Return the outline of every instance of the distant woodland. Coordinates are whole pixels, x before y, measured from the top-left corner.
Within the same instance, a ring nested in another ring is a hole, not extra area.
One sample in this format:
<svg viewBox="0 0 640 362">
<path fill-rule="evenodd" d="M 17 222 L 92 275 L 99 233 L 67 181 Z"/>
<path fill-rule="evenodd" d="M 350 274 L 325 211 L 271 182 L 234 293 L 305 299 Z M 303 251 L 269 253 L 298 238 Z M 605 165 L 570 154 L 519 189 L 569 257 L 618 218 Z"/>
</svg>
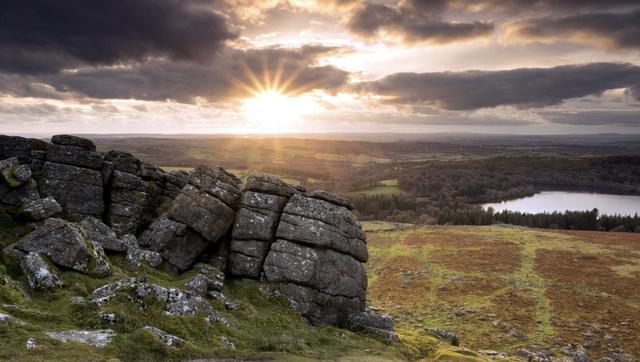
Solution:
<svg viewBox="0 0 640 362">
<path fill-rule="evenodd" d="M 596 135 L 587 139 L 567 137 L 499 137 L 439 139 L 435 141 L 361 141 L 330 139 L 326 140 L 278 137 L 147 138 L 98 139 L 96 143 L 103 150 L 115 148 L 127 150 L 142 158 L 170 169 L 190 168 L 197 165 L 222 166 L 242 177 L 252 173 L 265 173 L 282 177 L 288 182 L 302 184 L 312 189 L 323 189 L 348 196 L 353 200 L 362 219 L 431 224 L 464 224 L 477 225 L 504 223 L 546 228 L 638 231 L 638 217 L 597 216 L 594 222 L 592 210 L 574 213 L 528 215 L 508 212 L 495 213 L 482 210 L 477 204 L 526 197 L 540 191 L 553 190 L 580 191 L 640 195 L 640 141 L 626 136 Z"/>
</svg>

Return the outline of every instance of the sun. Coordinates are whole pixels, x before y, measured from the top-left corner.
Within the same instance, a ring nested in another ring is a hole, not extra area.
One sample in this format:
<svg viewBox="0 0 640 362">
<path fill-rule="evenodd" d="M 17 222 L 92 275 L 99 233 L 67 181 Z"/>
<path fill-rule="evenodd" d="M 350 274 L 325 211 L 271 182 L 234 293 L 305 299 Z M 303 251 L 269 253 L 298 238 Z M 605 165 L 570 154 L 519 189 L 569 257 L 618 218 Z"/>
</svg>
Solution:
<svg viewBox="0 0 640 362">
<path fill-rule="evenodd" d="M 290 132 L 298 127 L 297 126 L 301 121 L 304 115 L 314 108 L 304 97 L 291 97 L 274 90 L 269 90 L 257 94 L 253 97 L 244 100 L 242 105 L 244 114 L 249 125 L 254 132 L 263 133 L 281 133 Z"/>
</svg>

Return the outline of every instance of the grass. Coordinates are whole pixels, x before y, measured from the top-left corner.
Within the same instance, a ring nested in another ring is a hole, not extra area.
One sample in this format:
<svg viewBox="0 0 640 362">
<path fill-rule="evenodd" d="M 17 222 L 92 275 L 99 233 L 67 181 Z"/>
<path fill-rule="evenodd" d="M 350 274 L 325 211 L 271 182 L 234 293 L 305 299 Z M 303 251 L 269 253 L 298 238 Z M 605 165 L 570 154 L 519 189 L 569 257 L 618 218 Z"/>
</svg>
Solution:
<svg viewBox="0 0 640 362">
<path fill-rule="evenodd" d="M 181 316 L 169 317 L 164 314 L 163 306 L 151 302 L 144 309 L 123 295 L 101 307 L 90 304 L 73 304 L 70 299 L 74 296 L 87 297 L 95 288 L 130 275 L 146 275 L 149 281 L 168 287 L 181 287 L 196 271 L 191 271 L 181 275 L 176 275 L 148 267 L 132 270 L 125 264 L 122 256 L 111 255 L 114 274 L 101 280 L 69 270 L 57 270 L 65 284 L 64 288 L 51 291 L 31 291 L 27 286 L 27 280 L 16 268 L 10 269 L 0 263 L 0 312 L 9 314 L 25 322 L 21 325 L 13 324 L 0 324 L 0 360 L 33 361 L 49 361 L 69 360 L 100 361 L 114 359 L 125 361 L 181 360 L 199 358 L 226 358 L 237 359 L 254 358 L 280 360 L 363 360 L 407 360 L 412 352 L 401 345 L 388 345 L 377 336 L 355 333 L 329 326 L 311 326 L 288 306 L 284 297 L 277 298 L 261 292 L 258 281 L 228 280 L 224 288 L 224 294 L 243 302 L 239 311 L 228 311 L 220 301 L 211 300 L 211 304 L 230 322 L 231 326 L 209 325 L 204 319 L 205 315 Z M 45 332 L 72 329 L 98 329 L 112 328 L 119 334 L 106 348 L 100 349 L 77 343 L 64 343 L 49 338 Z M 185 339 L 187 343 L 182 348 L 166 347 L 140 328 L 150 325 Z M 0 229 L 0 245 L 7 245 L 17 240 L 21 229 L 5 220 Z M 108 325 L 97 316 L 101 309 L 116 314 L 119 320 L 113 325 Z M 220 339 L 224 336 L 235 345 L 236 351 L 225 349 Z M 39 347 L 27 351 L 26 343 L 29 338 L 35 338 Z"/>
<path fill-rule="evenodd" d="M 413 339 L 429 335 L 425 328 L 436 327 L 453 331 L 461 337 L 461 345 L 474 350 L 489 349 L 513 354 L 518 347 L 536 350 L 547 349 L 557 354 L 568 342 L 585 345 L 592 357 L 602 357 L 611 349 L 622 349 L 633 359 L 640 356 L 640 331 L 640 256 L 636 251 L 640 245 L 640 234 L 541 230 L 507 226 L 404 226 L 400 228 L 388 223 L 365 222 L 363 226 L 367 232 L 370 257 L 367 267 L 369 278 L 369 302 L 395 317 L 401 337 Z M 436 352 L 430 356 L 446 359 L 451 350 Z"/>
</svg>

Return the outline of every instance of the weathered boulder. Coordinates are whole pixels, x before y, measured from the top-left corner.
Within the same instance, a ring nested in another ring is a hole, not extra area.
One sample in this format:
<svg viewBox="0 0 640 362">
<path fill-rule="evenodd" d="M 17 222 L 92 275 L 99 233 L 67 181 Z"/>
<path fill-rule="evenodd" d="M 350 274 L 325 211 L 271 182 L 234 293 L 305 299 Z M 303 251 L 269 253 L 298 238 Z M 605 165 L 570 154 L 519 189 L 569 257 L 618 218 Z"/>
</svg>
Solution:
<svg viewBox="0 0 640 362">
<path fill-rule="evenodd" d="M 195 169 L 189 176 L 188 182 L 200 190 L 216 198 L 224 203 L 232 209 L 236 209 L 236 203 L 242 191 L 242 181 L 232 174 L 220 167 L 212 168 L 201 166 Z"/>
<path fill-rule="evenodd" d="M 146 326 L 142 329 L 150 333 L 157 339 L 163 343 L 168 346 L 180 347 L 180 346 L 184 345 L 185 341 L 183 339 L 165 332 L 155 327 L 150 326 Z"/>
<path fill-rule="evenodd" d="M 46 219 L 62 212 L 62 208 L 58 202 L 52 197 L 48 197 L 40 199 L 26 200 L 22 205 L 19 212 L 20 218 L 31 221 L 38 221 Z"/>
<path fill-rule="evenodd" d="M 51 142 L 55 145 L 67 146 L 71 146 L 88 151 L 96 152 L 96 148 L 95 144 L 91 141 L 87 139 L 75 136 L 69 135 L 55 135 L 51 138 Z"/>
<path fill-rule="evenodd" d="M 56 331 L 50 332 L 46 332 L 46 335 L 51 338 L 64 342 L 75 342 L 87 344 L 97 348 L 103 348 L 112 341 L 112 339 L 116 336 L 116 332 L 109 329 L 103 330 L 92 330 L 88 331 L 78 330 Z"/>
<path fill-rule="evenodd" d="M 143 236 L 143 245 L 148 245 L 150 249 L 159 253 L 165 261 L 174 267 L 180 272 L 187 271 L 196 261 L 198 257 L 206 248 L 209 243 L 205 238 L 184 224 L 171 220 L 165 217 L 161 217 L 150 225 L 149 229 Z"/>
<path fill-rule="evenodd" d="M 319 199 L 312 198 L 301 195 L 294 195 L 288 202 L 280 219 L 276 237 L 301 243 L 313 245 L 323 248 L 329 248 L 352 256 L 362 262 L 366 262 L 368 258 L 368 253 L 365 241 L 365 236 L 359 221 L 347 208 Z"/>
<path fill-rule="evenodd" d="M 63 282 L 57 274 L 54 269 L 45 259 L 40 253 L 34 252 L 30 252 L 23 258 L 20 264 L 22 271 L 27 277 L 29 285 L 32 289 L 51 289 L 63 286 Z"/>
<path fill-rule="evenodd" d="M 0 161 L 0 178 L 5 185 L 11 188 L 16 188 L 23 185 L 28 182 L 31 178 L 31 171 L 28 165 L 24 164 L 20 164 L 17 158 L 14 157 Z"/>
<path fill-rule="evenodd" d="M 13 157 L 17 158 L 20 163 L 28 163 L 30 156 L 32 150 L 46 151 L 48 144 L 43 141 L 35 139 L 11 136 L 0 135 L 0 159 L 4 159 Z"/>
<path fill-rule="evenodd" d="M 262 270 L 263 264 L 271 245 L 270 242 L 255 240 L 234 240 L 231 241 L 231 253 L 229 257 L 229 266 L 231 273 L 238 276 L 242 276 L 254 278 L 260 277 Z"/>
<path fill-rule="evenodd" d="M 82 215 L 88 215 L 101 216 L 104 210 L 103 187 L 103 180 L 100 171 L 69 165 L 50 162 L 46 162 L 43 166 L 43 176 L 44 180 L 40 187 L 44 196 L 53 196 L 68 212 Z"/>
<path fill-rule="evenodd" d="M 393 318 L 388 315 L 380 315 L 376 314 L 371 311 L 367 311 L 349 316 L 346 327 L 354 331 L 363 331 L 375 334 L 381 336 L 388 342 L 394 342 L 398 340 L 398 338 L 394 331 L 394 323 Z"/>
<path fill-rule="evenodd" d="M 289 298 L 293 307 L 313 323 L 318 324 L 326 323 L 341 326 L 346 324 L 350 316 L 364 311 L 367 279 L 362 262 L 366 262 L 368 255 L 363 231 L 356 217 L 346 207 L 347 202 L 337 196 L 322 192 L 313 197 L 297 194 L 291 197 L 283 210 L 276 233 L 277 242 L 272 244 L 264 262 L 263 270 L 266 278 L 269 282 L 279 283 L 281 292 Z"/>
<path fill-rule="evenodd" d="M 14 188 L 6 185 L 4 183 L 0 183 L 0 203 L 19 207 L 25 203 L 31 200 L 35 200 L 40 198 L 38 190 L 38 186 L 35 180 L 31 179 L 25 183 L 20 186 Z"/>
<path fill-rule="evenodd" d="M 145 263 L 152 267 L 158 267 L 162 262 L 162 258 L 160 254 L 154 251 L 141 249 L 135 236 L 128 234 L 122 237 L 122 241 L 125 246 L 126 250 L 125 262 L 131 266 L 138 267 Z"/>
<path fill-rule="evenodd" d="M 127 250 L 124 242 L 116 237 L 116 233 L 99 219 L 92 216 L 87 216 L 81 220 L 78 224 L 84 231 L 88 237 L 100 244 L 104 250 L 118 252 L 123 252 Z"/>
<path fill-rule="evenodd" d="M 153 181 L 146 181 L 140 176 L 115 169 L 112 174 L 109 186 L 110 196 L 109 209 L 107 215 L 107 221 L 118 235 L 122 235 L 130 233 L 134 234 L 139 232 L 141 227 L 146 226 L 151 219 L 155 210 L 160 205 L 161 188 L 157 182 Z"/>
<path fill-rule="evenodd" d="M 92 169 L 101 169 L 103 162 L 103 157 L 101 154 L 72 146 L 49 145 L 47 152 L 47 161 Z"/>
<path fill-rule="evenodd" d="M 16 243 L 14 248 L 24 252 L 40 252 L 48 256 L 54 264 L 73 269 L 80 272 L 99 277 L 109 275 L 111 271 L 111 265 L 99 243 L 90 239 L 79 226 L 57 218 L 50 218 L 42 225 Z"/>
<path fill-rule="evenodd" d="M 245 190 L 250 191 L 273 195 L 281 196 L 289 198 L 294 195 L 305 191 L 303 187 L 290 185 L 276 177 L 265 175 L 251 175 L 246 182 Z"/>
<path fill-rule="evenodd" d="M 283 240 L 279 240 L 272 245 L 264 265 L 265 275 L 270 282 L 278 282 L 293 283 L 314 288 L 318 291 L 328 295 L 341 296 L 352 298 L 364 298 L 367 285 L 366 273 L 362 264 L 350 256 L 328 249 L 318 249 L 309 247 Z"/>
<path fill-rule="evenodd" d="M 94 290 L 90 296 L 91 302 L 98 305 L 105 305 L 118 293 L 125 293 L 132 302 L 144 303 L 146 297 L 152 297 L 158 302 L 164 305 L 165 313 L 172 316 L 177 315 L 192 315 L 199 312 L 208 313 L 212 313 L 214 310 L 207 300 L 201 296 L 193 293 L 176 288 L 166 288 L 157 284 L 149 283 L 145 280 L 140 280 L 136 278 L 126 278 L 103 286 Z"/>
<path fill-rule="evenodd" d="M 333 193 L 331 193 L 321 190 L 316 190 L 307 193 L 306 196 L 317 199 L 323 200 L 336 205 L 345 207 L 349 210 L 353 210 L 355 207 L 351 200 Z"/>
<path fill-rule="evenodd" d="M 206 192 L 199 190 L 193 186 L 187 184 L 173 202 L 169 211 L 169 217 L 174 220 L 183 223 L 199 233 L 210 242 L 214 242 L 220 239 L 229 229 L 232 225 L 235 215 L 235 211 L 225 203 Z"/>
</svg>

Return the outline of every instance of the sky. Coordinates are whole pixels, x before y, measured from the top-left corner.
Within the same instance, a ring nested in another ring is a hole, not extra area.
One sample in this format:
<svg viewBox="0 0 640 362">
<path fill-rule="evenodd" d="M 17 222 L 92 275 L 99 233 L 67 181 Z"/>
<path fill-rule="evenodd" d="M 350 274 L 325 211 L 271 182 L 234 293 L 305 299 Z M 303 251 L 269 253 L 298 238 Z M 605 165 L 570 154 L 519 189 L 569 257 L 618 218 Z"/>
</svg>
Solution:
<svg viewBox="0 0 640 362">
<path fill-rule="evenodd" d="M 640 133 L 640 3 L 636 0 L 375 0 L 367 1 L 341 0 L 7 0 L 0 8 L 0 134 L 106 133 L 294 133 L 387 132 L 392 133 L 459 132 L 533 134 Z"/>
</svg>

